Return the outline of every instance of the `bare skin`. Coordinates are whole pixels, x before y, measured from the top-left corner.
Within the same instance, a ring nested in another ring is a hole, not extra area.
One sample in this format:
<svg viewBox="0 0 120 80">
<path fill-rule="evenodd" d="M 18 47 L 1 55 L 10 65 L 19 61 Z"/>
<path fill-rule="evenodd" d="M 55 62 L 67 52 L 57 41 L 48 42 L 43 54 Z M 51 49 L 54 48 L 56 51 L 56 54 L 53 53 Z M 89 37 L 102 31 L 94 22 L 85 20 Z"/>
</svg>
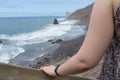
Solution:
<svg viewBox="0 0 120 80">
<path fill-rule="evenodd" d="M 116 9 L 118 5 L 114 6 L 117 2 L 118 4 L 118 0 L 96 0 L 92 11 L 89 27 L 86 37 L 82 45 L 82 46 L 78 52 L 66 62 L 59 67 L 57 72 L 61 75 L 65 76 L 80 73 L 86 71 L 96 66 L 103 56 L 112 39 L 114 30 L 113 19 L 114 14 Z M 46 66 L 41 68 L 41 70 L 42 70 L 49 75 L 55 77 L 56 75 L 54 71 L 55 67 L 56 66 L 50 65 L 52 66 Z"/>
</svg>

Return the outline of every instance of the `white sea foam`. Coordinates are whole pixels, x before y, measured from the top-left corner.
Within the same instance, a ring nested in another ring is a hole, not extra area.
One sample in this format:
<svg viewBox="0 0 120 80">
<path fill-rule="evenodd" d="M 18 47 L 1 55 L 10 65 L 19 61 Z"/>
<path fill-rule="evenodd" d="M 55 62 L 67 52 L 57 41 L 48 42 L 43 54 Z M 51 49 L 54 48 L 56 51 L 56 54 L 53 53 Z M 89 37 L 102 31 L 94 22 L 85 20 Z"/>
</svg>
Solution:
<svg viewBox="0 0 120 80">
<path fill-rule="evenodd" d="M 16 46 L 10 45 L 5 45 L 1 44 L 0 47 L 0 62 L 8 63 L 10 59 L 14 58 L 16 56 L 20 53 L 24 52 L 24 49 L 21 48 Z"/>
<path fill-rule="evenodd" d="M 62 22 L 59 23 L 61 24 L 68 25 L 72 25 L 76 23 L 78 21 L 76 20 L 66 20 Z"/>
<path fill-rule="evenodd" d="M 70 30 L 72 29 L 70 28 L 74 27 L 70 24 L 67 23 L 72 23 L 67 21 L 64 23 L 62 23 L 58 25 L 49 25 L 49 26 L 42 30 L 34 31 L 36 32 L 26 33 L 21 34 L 10 36 L 9 39 L 10 41 L 14 41 L 15 44 L 20 45 L 30 44 L 44 42 L 42 41 L 47 41 L 47 40 L 52 38 L 61 36 L 65 34 Z"/>
<path fill-rule="evenodd" d="M 57 18 L 58 21 L 63 21 L 67 18 L 63 17 L 61 18 Z"/>
</svg>

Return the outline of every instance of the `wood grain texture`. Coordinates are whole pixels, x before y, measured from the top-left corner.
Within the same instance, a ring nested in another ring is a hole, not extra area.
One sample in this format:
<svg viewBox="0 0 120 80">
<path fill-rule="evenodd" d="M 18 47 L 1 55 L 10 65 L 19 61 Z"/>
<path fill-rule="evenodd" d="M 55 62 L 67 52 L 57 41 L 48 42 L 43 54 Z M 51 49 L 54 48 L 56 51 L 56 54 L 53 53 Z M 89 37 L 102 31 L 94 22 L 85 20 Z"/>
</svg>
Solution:
<svg viewBox="0 0 120 80">
<path fill-rule="evenodd" d="M 16 66 L 5 64 L 0 63 L 0 80 L 88 80 L 90 79 L 85 79 L 78 77 L 69 76 L 63 77 L 59 77 L 53 78 L 45 74 L 43 71 L 35 69 L 24 68 L 22 67 Z"/>
</svg>

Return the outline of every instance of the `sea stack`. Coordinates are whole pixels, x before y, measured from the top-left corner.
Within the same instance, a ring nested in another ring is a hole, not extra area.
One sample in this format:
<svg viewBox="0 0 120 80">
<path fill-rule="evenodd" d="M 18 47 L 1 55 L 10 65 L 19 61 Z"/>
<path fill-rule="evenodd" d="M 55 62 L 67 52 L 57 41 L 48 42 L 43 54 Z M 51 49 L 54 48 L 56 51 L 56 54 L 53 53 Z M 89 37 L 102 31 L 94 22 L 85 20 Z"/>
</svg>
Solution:
<svg viewBox="0 0 120 80">
<path fill-rule="evenodd" d="M 72 14 L 70 12 L 66 12 L 66 18 L 67 18 Z"/>
<path fill-rule="evenodd" d="M 59 24 L 57 19 L 55 17 L 53 25 L 54 24 Z"/>
</svg>

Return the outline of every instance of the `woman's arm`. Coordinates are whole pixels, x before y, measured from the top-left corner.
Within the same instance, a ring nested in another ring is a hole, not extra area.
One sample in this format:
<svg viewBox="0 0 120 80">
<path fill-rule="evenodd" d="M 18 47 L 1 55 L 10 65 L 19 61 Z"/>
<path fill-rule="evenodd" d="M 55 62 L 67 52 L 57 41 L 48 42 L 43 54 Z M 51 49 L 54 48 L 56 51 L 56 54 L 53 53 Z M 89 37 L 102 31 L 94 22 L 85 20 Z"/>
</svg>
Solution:
<svg viewBox="0 0 120 80">
<path fill-rule="evenodd" d="M 113 24 L 113 3 L 112 1 L 114 0 L 96 0 L 96 1 L 93 8 L 90 21 L 89 28 L 85 39 L 82 46 L 76 55 L 75 55 L 70 59 L 58 68 L 57 72 L 61 75 L 69 75 L 83 72 L 89 69 L 94 67 L 101 59 L 104 53 L 108 46 L 111 41 L 113 34 L 113 30 L 114 32 L 113 27 L 114 27 Z M 46 72 L 48 74 L 52 76 L 56 76 L 55 71 L 54 73 L 54 69 L 55 67 L 53 66 L 49 66 L 47 67 L 43 67 L 42 70 Z"/>
</svg>

